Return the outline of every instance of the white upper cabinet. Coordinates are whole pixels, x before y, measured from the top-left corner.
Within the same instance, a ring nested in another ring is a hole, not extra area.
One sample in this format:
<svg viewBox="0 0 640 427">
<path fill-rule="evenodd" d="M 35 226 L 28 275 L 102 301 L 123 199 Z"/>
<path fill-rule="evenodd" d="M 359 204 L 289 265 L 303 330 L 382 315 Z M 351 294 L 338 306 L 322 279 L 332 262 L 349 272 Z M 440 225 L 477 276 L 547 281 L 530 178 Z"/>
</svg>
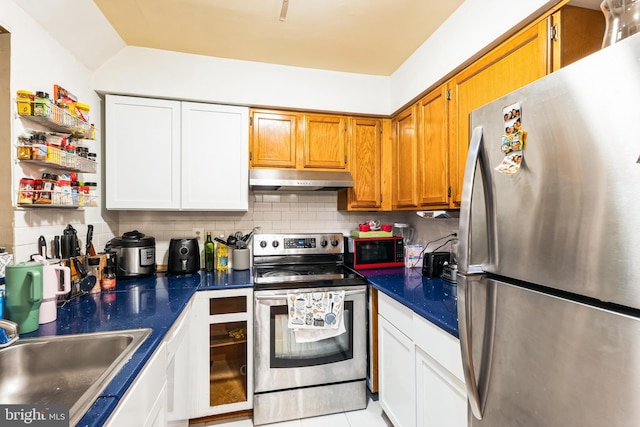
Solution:
<svg viewBox="0 0 640 427">
<path fill-rule="evenodd" d="M 106 141 L 105 145 L 106 175 L 106 209 L 155 210 L 223 210 L 228 211 L 248 209 L 248 108 L 154 99 L 106 95 Z"/>
<path fill-rule="evenodd" d="M 182 187 L 181 208 L 187 210 L 248 210 L 248 108 L 198 103 L 182 102 Z"/>
</svg>

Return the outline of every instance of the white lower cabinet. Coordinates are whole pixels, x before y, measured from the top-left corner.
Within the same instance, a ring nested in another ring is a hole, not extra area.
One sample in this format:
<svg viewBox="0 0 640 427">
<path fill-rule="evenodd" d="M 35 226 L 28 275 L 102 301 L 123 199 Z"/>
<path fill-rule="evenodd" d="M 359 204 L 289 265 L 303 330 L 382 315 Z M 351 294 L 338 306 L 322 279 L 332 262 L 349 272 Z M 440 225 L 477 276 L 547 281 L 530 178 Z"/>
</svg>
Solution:
<svg viewBox="0 0 640 427">
<path fill-rule="evenodd" d="M 190 329 L 192 312 L 193 297 L 166 335 L 161 344 L 152 355 L 118 404 L 105 425 L 109 427 L 134 426 L 147 427 L 183 427 L 188 426 L 191 402 L 189 382 L 191 370 L 189 364 Z"/>
<path fill-rule="evenodd" d="M 253 289 L 249 288 L 197 291 L 194 306 L 191 353 L 192 381 L 191 387 L 193 394 L 191 418 L 197 418 L 226 413 L 253 409 Z"/>
<path fill-rule="evenodd" d="M 379 403 L 395 427 L 406 427 L 415 426 L 416 413 L 415 367 L 414 363 L 415 353 L 415 347 L 413 341 L 380 316 L 378 325 L 379 329 Z"/>
<path fill-rule="evenodd" d="M 128 425 L 146 427 L 166 425 L 166 401 L 166 371 L 167 361 L 166 344 L 162 343 L 152 356 L 134 382 L 120 401 L 105 425 L 109 427 L 116 427 Z M 164 425 L 161 421 L 165 420 Z"/>
<path fill-rule="evenodd" d="M 381 406 L 395 427 L 467 427 L 467 403 L 459 344 L 459 340 L 452 336 L 386 295 L 379 293 L 378 309 L 379 381 L 379 398 Z"/>
</svg>

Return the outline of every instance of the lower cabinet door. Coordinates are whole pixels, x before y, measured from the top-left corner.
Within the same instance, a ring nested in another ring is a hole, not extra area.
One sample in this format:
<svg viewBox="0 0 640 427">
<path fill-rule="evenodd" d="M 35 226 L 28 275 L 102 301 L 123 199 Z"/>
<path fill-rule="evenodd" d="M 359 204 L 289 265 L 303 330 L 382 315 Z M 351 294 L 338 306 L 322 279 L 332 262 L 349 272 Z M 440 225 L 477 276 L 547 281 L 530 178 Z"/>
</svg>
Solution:
<svg viewBox="0 0 640 427">
<path fill-rule="evenodd" d="M 467 402 L 464 384 L 450 372 L 419 348 L 416 348 L 415 361 L 416 370 L 415 374 L 417 411 L 417 427 L 467 427 Z"/>
<path fill-rule="evenodd" d="M 415 347 L 413 341 L 397 329 L 383 317 L 379 315 L 378 320 L 379 368 L 379 401 L 382 408 L 395 427 L 412 427 L 416 425 L 415 363 Z"/>
<path fill-rule="evenodd" d="M 162 425 L 162 420 L 166 420 L 166 370 L 167 366 L 166 351 L 166 346 L 163 342 L 154 353 L 143 369 L 122 399 L 105 425 L 110 427 L 131 426 L 148 426 L 158 422 Z"/>
<path fill-rule="evenodd" d="M 202 291 L 197 293 L 194 308 L 192 344 L 191 349 L 192 365 L 195 372 L 193 388 L 194 392 L 194 407 L 192 418 L 251 409 L 253 404 L 253 320 L 252 289 Z"/>
</svg>

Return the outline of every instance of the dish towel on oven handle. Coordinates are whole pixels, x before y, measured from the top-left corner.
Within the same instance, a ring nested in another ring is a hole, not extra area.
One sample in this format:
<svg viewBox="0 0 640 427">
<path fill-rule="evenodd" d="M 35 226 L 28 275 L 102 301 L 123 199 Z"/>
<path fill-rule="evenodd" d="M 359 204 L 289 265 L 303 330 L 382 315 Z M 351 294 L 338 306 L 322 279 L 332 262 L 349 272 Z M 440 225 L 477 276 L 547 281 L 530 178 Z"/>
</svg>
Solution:
<svg viewBox="0 0 640 427">
<path fill-rule="evenodd" d="M 343 310 L 345 295 L 345 290 L 341 291 L 330 291 L 289 294 L 287 295 L 288 311 L 288 328 L 293 329 L 297 343 L 317 341 L 337 336 L 346 332 Z"/>
</svg>

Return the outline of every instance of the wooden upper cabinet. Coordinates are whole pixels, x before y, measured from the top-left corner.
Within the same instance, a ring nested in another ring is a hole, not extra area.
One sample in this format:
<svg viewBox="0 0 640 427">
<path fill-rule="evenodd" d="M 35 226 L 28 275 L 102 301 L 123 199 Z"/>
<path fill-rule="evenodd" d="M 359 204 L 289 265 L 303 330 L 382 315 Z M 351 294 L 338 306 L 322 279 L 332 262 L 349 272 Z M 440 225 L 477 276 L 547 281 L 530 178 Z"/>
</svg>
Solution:
<svg viewBox="0 0 640 427">
<path fill-rule="evenodd" d="M 542 17 L 483 56 L 449 81 L 449 88 L 452 92 L 452 100 L 449 107 L 450 176 L 452 188 L 451 207 L 459 207 L 461 201 L 462 183 L 471 129 L 469 129 L 469 114 L 475 109 L 530 83 L 583 57 L 600 49 L 604 32 L 604 17 L 600 11 L 570 6 L 563 6 Z"/>
<path fill-rule="evenodd" d="M 348 206 L 343 206 L 339 199 L 340 208 L 356 209 L 380 209 L 382 205 L 381 179 L 382 171 L 382 119 L 356 118 L 350 118 L 349 127 L 350 131 L 351 161 L 351 173 L 354 180 L 354 187 L 348 190 Z"/>
<path fill-rule="evenodd" d="M 606 24 L 604 15 L 600 10 L 596 10 L 572 6 L 565 6 L 550 16 L 551 64 L 550 71 L 555 71 L 601 49 Z"/>
<path fill-rule="evenodd" d="M 449 203 L 448 146 L 447 87 L 443 85 L 428 94 L 418 102 L 418 111 L 420 131 L 418 138 L 418 161 L 419 179 L 418 200 L 421 207 L 430 208 L 440 208 L 447 207 Z"/>
<path fill-rule="evenodd" d="M 418 206 L 418 198 L 417 194 L 418 182 L 418 172 L 417 168 L 418 160 L 417 133 L 418 133 L 417 118 L 417 105 L 414 104 L 396 116 L 393 121 L 394 139 L 392 173 L 393 196 L 392 209 L 415 208 Z"/>
<path fill-rule="evenodd" d="M 347 124 L 346 117 L 342 116 L 320 115 L 305 115 L 304 117 L 303 168 L 340 169 L 347 169 Z"/>
<path fill-rule="evenodd" d="M 250 167 L 296 168 L 297 161 L 298 119 L 298 114 L 285 112 L 276 112 L 252 111 L 251 127 Z"/>
<path fill-rule="evenodd" d="M 474 110 L 488 103 L 544 76 L 547 72 L 547 21 L 542 21 L 511 38 L 454 77 L 448 84 L 452 95 L 449 107 L 450 145 L 450 169 L 452 188 L 452 207 L 460 207 L 463 177 L 471 130 L 469 128 L 469 114 Z"/>
</svg>

